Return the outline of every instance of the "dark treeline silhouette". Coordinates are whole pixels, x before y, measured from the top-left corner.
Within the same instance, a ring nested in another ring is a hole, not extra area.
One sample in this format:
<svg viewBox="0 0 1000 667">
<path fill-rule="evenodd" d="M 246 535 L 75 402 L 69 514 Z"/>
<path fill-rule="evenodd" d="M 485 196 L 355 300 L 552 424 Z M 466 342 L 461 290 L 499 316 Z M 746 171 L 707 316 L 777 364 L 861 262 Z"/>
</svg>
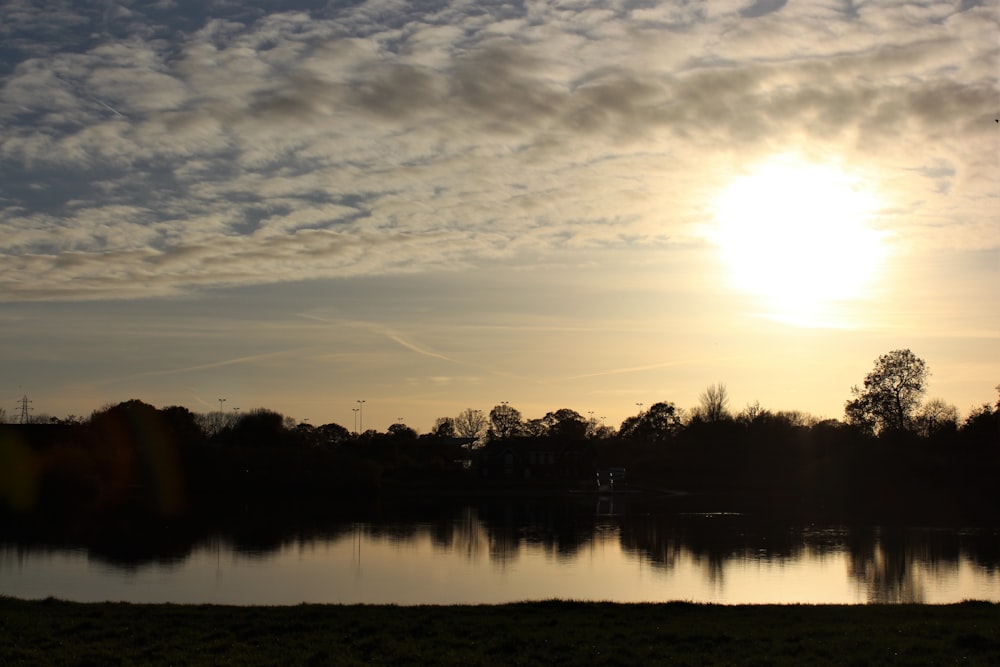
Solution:
<svg viewBox="0 0 1000 667">
<path fill-rule="evenodd" d="M 883 355 L 847 404 L 844 420 L 817 420 L 798 412 L 771 411 L 754 404 L 733 415 L 724 384 L 713 385 L 702 395 L 702 404 L 687 414 L 669 401 L 658 402 L 626 419 L 616 431 L 571 409 L 557 409 L 537 419 L 528 419 L 506 402 L 486 413 L 470 408 L 454 418 L 440 418 L 431 432 L 420 436 L 404 423 L 356 434 L 337 424 L 299 424 L 271 410 L 199 414 L 178 406 L 160 409 L 135 399 L 95 411 L 88 420 L 0 426 L 0 515 L 8 532 L 27 539 L 35 531 L 53 530 L 71 539 L 125 526 L 154 542 L 158 525 L 221 527 L 235 515 L 274 518 L 356 500 L 361 503 L 388 494 L 466 496 L 515 493 L 556 494 L 596 492 L 600 471 L 624 469 L 615 493 L 674 493 L 677 497 L 721 499 L 729 509 L 762 508 L 810 517 L 860 517 L 873 521 L 919 511 L 927 521 L 1000 516 L 1000 497 L 994 487 L 1000 475 L 1000 401 L 977 408 L 963 421 L 939 399 L 920 403 L 927 367 L 906 349 Z"/>
</svg>

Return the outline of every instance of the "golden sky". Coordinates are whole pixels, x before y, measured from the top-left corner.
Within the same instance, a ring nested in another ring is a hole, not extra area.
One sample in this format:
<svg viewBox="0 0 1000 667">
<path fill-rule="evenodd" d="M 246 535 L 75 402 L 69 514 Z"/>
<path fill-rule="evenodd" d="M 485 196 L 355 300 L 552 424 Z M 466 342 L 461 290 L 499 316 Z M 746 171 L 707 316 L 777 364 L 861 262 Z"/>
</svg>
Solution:
<svg viewBox="0 0 1000 667">
<path fill-rule="evenodd" d="M 617 424 L 643 404 L 669 400 L 689 409 L 707 385 L 724 381 L 737 411 L 749 402 L 836 418 L 879 354 L 910 347 L 931 369 L 929 393 L 967 410 L 994 398 L 1000 375 L 1000 85 L 1000 9 L 997 2 L 596 1 L 528 2 L 22 2 L 0 5 L 0 369 L 9 414 L 24 393 L 36 411 L 64 417 L 130 398 L 196 410 L 268 407 L 315 424 L 335 421 L 351 428 L 357 399 L 365 399 L 365 427 L 383 429 L 400 419 L 425 432 L 438 417 L 508 401 L 530 418 L 564 406 Z"/>
</svg>

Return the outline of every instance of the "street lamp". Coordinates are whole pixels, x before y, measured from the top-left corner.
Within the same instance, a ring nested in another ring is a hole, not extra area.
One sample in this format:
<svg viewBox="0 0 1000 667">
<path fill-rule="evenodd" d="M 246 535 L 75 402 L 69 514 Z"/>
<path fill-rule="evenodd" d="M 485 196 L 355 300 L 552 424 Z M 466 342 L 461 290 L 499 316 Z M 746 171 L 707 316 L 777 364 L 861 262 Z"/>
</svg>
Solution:
<svg viewBox="0 0 1000 667">
<path fill-rule="evenodd" d="M 228 399 L 224 398 L 219 398 L 218 401 L 219 401 L 220 409 L 220 413 L 223 412 L 223 403 Z"/>
<path fill-rule="evenodd" d="M 358 436 L 358 416 L 359 408 L 352 408 L 354 419 L 354 434 Z"/>
<path fill-rule="evenodd" d="M 357 402 L 359 406 L 358 411 L 359 423 L 359 427 L 363 432 L 363 404 L 367 401 L 358 398 Z"/>
<path fill-rule="evenodd" d="M 641 414 L 643 405 L 645 405 L 642 403 L 636 403 L 639 409 L 639 413 Z"/>
</svg>

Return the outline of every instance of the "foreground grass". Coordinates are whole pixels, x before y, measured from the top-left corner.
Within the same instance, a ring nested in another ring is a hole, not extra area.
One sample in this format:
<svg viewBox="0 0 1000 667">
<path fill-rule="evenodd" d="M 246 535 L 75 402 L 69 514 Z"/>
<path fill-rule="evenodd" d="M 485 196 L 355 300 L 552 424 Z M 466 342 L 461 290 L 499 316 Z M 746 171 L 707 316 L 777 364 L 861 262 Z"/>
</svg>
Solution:
<svg viewBox="0 0 1000 667">
<path fill-rule="evenodd" d="M 1000 604 L 977 603 L 943 606 L 720 606 L 685 604 L 635 604 L 544 602 L 489 606 L 425 606 L 421 607 L 306 605 L 291 607 L 253 607 L 68 603 L 54 600 L 26 601 L 0 597 L 0 665 L 699 665 L 944 665 L 949 664 L 1000 665 Z"/>
</svg>

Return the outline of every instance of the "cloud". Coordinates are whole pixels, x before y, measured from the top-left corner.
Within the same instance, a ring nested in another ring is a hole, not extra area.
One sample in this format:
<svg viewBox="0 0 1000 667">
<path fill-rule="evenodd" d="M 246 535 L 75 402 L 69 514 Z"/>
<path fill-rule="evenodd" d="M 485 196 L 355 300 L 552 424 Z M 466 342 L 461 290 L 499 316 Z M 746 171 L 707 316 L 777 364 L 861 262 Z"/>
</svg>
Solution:
<svg viewBox="0 0 1000 667">
<path fill-rule="evenodd" d="M 996 247 L 972 222 L 997 219 L 987 203 L 996 183 L 997 15 L 994 5 L 956 7 L 951 3 L 844 6 L 760 0 L 751 3 L 663 4 L 633 9 L 630 3 L 530 4 L 520 9 L 504 3 L 368 3 L 268 13 L 256 5 L 158 5 L 106 13 L 98 3 L 56 4 L 44 12 L 29 3 L 6 3 L 0 10 L 3 65 L 0 69 L 0 299 L 111 298 L 174 294 L 205 288 L 470 266 L 490 257 L 558 253 L 573 247 L 688 241 L 709 208 L 711 194 L 739 164 L 791 149 L 856 163 L 885 180 L 899 212 L 885 223 L 907 228 L 913 210 L 951 224 L 951 235 L 970 247 Z M 942 183 L 937 165 L 949 165 L 947 188 Z"/>
</svg>

